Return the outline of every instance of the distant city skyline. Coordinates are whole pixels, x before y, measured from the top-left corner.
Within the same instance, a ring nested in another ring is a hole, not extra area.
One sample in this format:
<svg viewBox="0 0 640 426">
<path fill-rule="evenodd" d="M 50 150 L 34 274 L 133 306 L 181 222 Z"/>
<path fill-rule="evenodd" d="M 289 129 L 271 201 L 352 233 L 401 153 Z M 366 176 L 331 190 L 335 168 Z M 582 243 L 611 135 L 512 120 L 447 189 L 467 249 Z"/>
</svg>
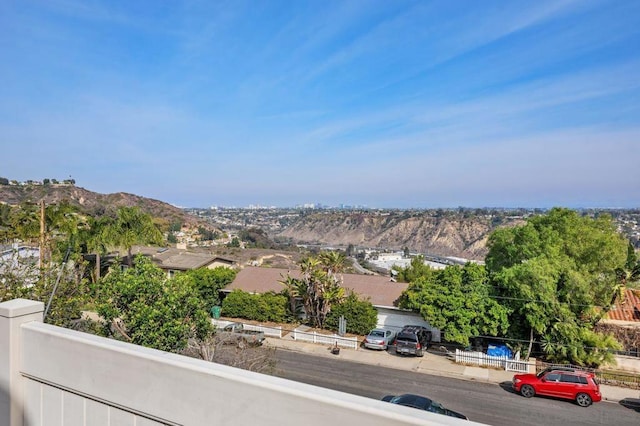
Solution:
<svg viewBox="0 0 640 426">
<path fill-rule="evenodd" d="M 0 5 L 0 80 L 0 176 L 15 180 L 73 178 L 78 186 L 100 193 L 127 192 L 185 207 L 265 205 L 286 208 L 309 203 L 361 205 L 373 208 L 551 208 L 640 208 L 640 2 L 610 0 L 490 1 L 484 2 L 349 0 L 195 2 L 26 0 Z"/>
</svg>

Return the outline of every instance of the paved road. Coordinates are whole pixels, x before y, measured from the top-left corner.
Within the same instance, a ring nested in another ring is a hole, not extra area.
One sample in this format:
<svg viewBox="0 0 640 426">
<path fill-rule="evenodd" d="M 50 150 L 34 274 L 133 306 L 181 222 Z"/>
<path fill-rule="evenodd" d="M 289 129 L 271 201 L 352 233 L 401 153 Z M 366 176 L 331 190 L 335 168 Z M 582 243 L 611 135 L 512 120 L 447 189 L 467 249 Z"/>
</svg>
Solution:
<svg viewBox="0 0 640 426">
<path fill-rule="evenodd" d="M 510 391 L 509 384 L 498 385 L 417 373 L 372 365 L 346 361 L 336 358 L 321 357 L 280 349 L 276 351 L 277 366 L 276 376 L 367 397 L 378 399 L 387 394 L 412 393 L 422 394 L 440 402 L 446 407 L 465 414 L 472 420 L 496 426 L 529 425 L 533 426 L 550 425 L 598 425 L 640 426 L 640 412 L 609 402 L 597 403 L 587 408 L 582 408 L 570 402 L 539 397 L 528 400 Z"/>
</svg>

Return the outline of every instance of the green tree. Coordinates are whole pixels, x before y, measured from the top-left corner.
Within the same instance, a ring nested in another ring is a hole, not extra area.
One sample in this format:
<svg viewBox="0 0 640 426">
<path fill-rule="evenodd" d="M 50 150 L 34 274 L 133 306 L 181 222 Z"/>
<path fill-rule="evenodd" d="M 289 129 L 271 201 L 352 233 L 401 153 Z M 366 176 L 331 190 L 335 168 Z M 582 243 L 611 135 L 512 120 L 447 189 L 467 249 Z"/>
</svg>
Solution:
<svg viewBox="0 0 640 426">
<path fill-rule="evenodd" d="M 17 238 L 23 241 L 32 243 L 38 240 L 40 232 L 40 215 L 38 206 L 32 203 L 22 203 L 16 208 L 11 210 L 11 214 L 9 219 L 10 223 L 10 227 L 12 231 L 11 236 L 13 238 Z"/>
<path fill-rule="evenodd" d="M 191 278 L 193 283 L 205 305 L 209 309 L 220 304 L 219 292 L 234 280 L 237 273 L 235 270 L 225 267 L 217 267 L 213 269 L 203 268 L 199 268 L 187 271 L 184 274 Z"/>
<path fill-rule="evenodd" d="M 183 224 L 183 221 L 173 221 L 175 222 L 171 222 L 169 226 L 169 232 L 180 232 L 182 228 Z"/>
<path fill-rule="evenodd" d="M 199 227 L 198 228 L 198 234 L 200 235 L 200 239 L 206 241 L 212 241 L 217 239 L 221 236 L 219 232 L 214 230 L 208 229 L 202 226 L 201 226 Z"/>
<path fill-rule="evenodd" d="M 568 209 L 555 208 L 545 215 L 531 217 L 524 226 L 496 230 L 489 238 L 486 262 L 491 284 L 496 287 L 503 303 L 511 310 L 509 335 L 517 339 L 529 339 L 529 354 L 535 341 L 544 341 L 542 348 L 550 358 L 585 365 L 597 366 L 612 359 L 609 349 L 618 348 L 610 337 L 592 332 L 593 328 L 610 307 L 610 302 L 619 289 L 616 271 L 624 266 L 627 255 L 627 243 L 617 231 L 610 217 L 606 214 L 593 219 Z"/>
<path fill-rule="evenodd" d="M 239 241 L 238 237 L 233 237 L 231 241 L 227 244 L 227 247 L 232 247 L 236 248 L 240 247 L 240 239 Z"/>
<path fill-rule="evenodd" d="M 337 331 L 339 324 L 339 317 L 344 316 L 346 323 L 346 331 L 353 334 L 364 335 L 368 334 L 370 330 L 376 327 L 377 323 L 377 311 L 373 306 L 369 300 L 361 300 L 354 293 L 350 293 L 344 300 L 339 303 L 333 305 L 326 319 L 326 326 Z"/>
<path fill-rule="evenodd" d="M 468 263 L 464 267 L 456 266 L 448 266 L 442 270 L 430 270 L 413 280 L 401 297 L 400 306 L 419 312 L 426 321 L 443 332 L 447 341 L 468 345 L 471 337 L 484 335 L 499 336 L 506 332 L 508 328 L 508 310 L 491 297 L 492 293 L 491 289 L 487 284 L 487 275 L 483 265 Z"/>
<path fill-rule="evenodd" d="M 117 247 L 122 247 L 127 250 L 129 266 L 132 262 L 132 246 L 136 244 L 161 244 L 163 240 L 162 234 L 156 225 L 155 225 L 151 216 L 143 212 L 138 207 L 119 207 L 116 218 L 106 225 L 103 230 L 102 240 Z"/>
<path fill-rule="evenodd" d="M 13 233 L 10 220 L 12 212 L 12 208 L 9 204 L 0 203 L 0 241 L 10 240 L 11 236 Z"/>
<path fill-rule="evenodd" d="M 172 352 L 178 352 L 186 348 L 190 339 L 203 341 L 211 337 L 213 329 L 205 304 L 199 296 L 192 279 L 183 273 L 169 279 L 163 271 L 154 265 L 151 260 L 140 255 L 135 258 L 132 267 L 123 270 L 116 266 L 102 279 L 102 291 L 97 311 L 106 322 L 105 334 L 114 338 L 149 347 Z"/>
<path fill-rule="evenodd" d="M 412 258 L 410 264 L 406 267 L 393 266 L 392 270 L 397 272 L 396 279 L 400 282 L 410 283 L 414 281 L 418 278 L 428 276 L 433 273 L 434 270 L 429 266 L 425 264 L 425 260 L 423 255 L 419 255 Z"/>
<path fill-rule="evenodd" d="M 241 240 L 246 242 L 248 247 L 257 248 L 273 248 L 274 244 L 263 229 L 253 227 L 253 228 L 246 229 L 239 232 L 239 237 Z"/>
</svg>

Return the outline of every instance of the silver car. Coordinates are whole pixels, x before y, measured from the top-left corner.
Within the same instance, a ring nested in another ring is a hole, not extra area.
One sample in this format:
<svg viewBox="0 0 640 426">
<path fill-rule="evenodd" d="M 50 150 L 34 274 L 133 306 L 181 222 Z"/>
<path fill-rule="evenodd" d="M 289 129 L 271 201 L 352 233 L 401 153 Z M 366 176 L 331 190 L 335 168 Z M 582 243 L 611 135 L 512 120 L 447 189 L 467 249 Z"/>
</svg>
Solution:
<svg viewBox="0 0 640 426">
<path fill-rule="evenodd" d="M 367 348 L 381 350 L 385 350 L 392 344 L 395 337 L 396 333 L 390 330 L 384 329 L 373 329 L 365 338 L 364 342 L 364 346 Z"/>
</svg>

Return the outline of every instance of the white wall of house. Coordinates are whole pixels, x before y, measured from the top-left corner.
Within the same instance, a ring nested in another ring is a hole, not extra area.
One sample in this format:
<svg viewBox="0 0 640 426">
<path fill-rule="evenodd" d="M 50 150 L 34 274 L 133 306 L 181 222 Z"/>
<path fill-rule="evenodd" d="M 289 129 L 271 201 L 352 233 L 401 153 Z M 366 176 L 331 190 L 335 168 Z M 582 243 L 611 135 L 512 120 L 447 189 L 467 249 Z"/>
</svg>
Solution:
<svg viewBox="0 0 640 426">
<path fill-rule="evenodd" d="M 25 286 L 29 286 L 35 284 L 39 278 L 39 259 L 40 253 L 39 248 L 25 247 L 20 247 L 14 244 L 14 247 L 0 252 L 0 273 L 4 273 L 10 271 L 13 275 L 21 277 Z"/>
<path fill-rule="evenodd" d="M 441 342 L 441 331 L 438 329 L 433 327 L 418 314 L 410 311 L 401 310 L 393 308 L 380 307 L 376 307 L 378 314 L 378 327 L 386 328 L 397 331 L 400 331 L 404 325 L 421 325 L 427 327 L 432 333 L 432 342 Z"/>
<path fill-rule="evenodd" d="M 632 357 L 626 356 L 618 355 L 614 357 L 617 363 L 617 369 L 618 369 L 635 373 L 640 373 L 640 358 L 636 357 Z"/>
</svg>

